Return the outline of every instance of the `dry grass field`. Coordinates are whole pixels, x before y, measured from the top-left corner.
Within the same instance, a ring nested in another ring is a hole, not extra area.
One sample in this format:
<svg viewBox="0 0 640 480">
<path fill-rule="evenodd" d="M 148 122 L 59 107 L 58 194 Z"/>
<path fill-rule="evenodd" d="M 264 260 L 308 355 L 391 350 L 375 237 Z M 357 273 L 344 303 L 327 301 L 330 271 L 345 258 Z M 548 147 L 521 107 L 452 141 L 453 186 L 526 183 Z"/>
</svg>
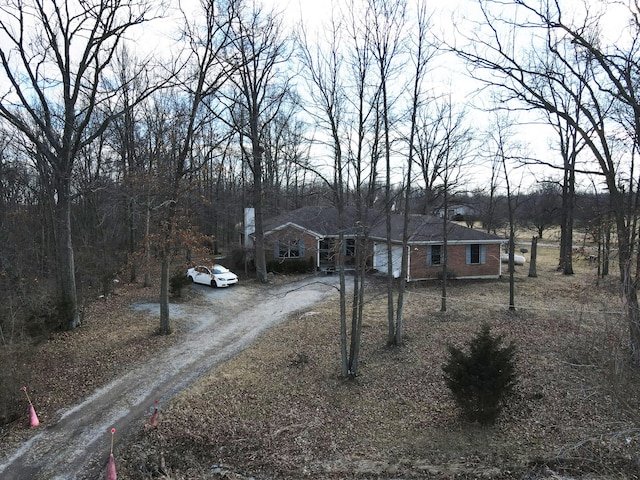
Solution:
<svg viewBox="0 0 640 480">
<path fill-rule="evenodd" d="M 369 285 L 362 342 L 360 377 L 349 381 L 339 377 L 339 321 L 336 303 L 331 302 L 303 312 L 264 335 L 252 347 L 217 368 L 191 388 L 161 407 L 159 426 L 150 430 L 141 423 L 137 437 L 118 448 L 118 473 L 120 479 L 305 479 L 476 479 L 631 479 L 640 477 L 640 382 L 637 371 L 625 364 L 626 327 L 614 277 L 598 281 L 594 266 L 581 258 L 575 259 L 575 276 L 564 276 L 556 270 L 558 248 L 539 248 L 537 278 L 528 278 L 528 265 L 516 269 L 516 312 L 508 312 L 508 276 L 499 281 L 470 282 L 454 281 L 449 286 L 446 312 L 440 312 L 440 287 L 436 282 L 410 285 L 405 312 L 404 346 L 387 348 L 386 293 L 374 278 Z M 485 323 L 517 346 L 518 382 L 516 393 L 495 425 L 485 428 L 462 420 L 443 382 L 441 370 L 448 344 L 462 345 Z"/>
</svg>

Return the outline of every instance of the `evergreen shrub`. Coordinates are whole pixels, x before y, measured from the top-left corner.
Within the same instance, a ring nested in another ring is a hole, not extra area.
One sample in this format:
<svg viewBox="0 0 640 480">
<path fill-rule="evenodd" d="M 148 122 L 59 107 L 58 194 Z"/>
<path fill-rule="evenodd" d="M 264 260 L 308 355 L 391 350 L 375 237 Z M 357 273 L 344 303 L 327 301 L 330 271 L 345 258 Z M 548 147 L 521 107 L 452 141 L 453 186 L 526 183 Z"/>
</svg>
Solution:
<svg viewBox="0 0 640 480">
<path fill-rule="evenodd" d="M 485 324 L 477 334 L 467 343 L 468 353 L 452 345 L 448 346 L 449 357 L 442 367 L 445 382 L 464 417 L 471 421 L 476 421 L 484 425 L 494 423 L 508 398 L 513 392 L 516 381 L 515 346 L 512 342 L 506 346 L 502 346 L 502 336 L 492 336 L 489 326 Z"/>
</svg>

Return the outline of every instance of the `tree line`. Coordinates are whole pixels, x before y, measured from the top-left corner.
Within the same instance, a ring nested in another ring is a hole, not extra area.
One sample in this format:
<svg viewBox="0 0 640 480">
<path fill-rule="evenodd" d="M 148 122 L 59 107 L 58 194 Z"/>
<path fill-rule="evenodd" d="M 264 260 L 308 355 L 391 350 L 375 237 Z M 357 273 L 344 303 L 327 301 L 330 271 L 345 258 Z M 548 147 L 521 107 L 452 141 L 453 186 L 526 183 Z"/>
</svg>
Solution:
<svg viewBox="0 0 640 480">
<path fill-rule="evenodd" d="M 638 180 L 634 163 L 640 129 L 640 107 L 636 95 L 638 76 L 638 4 L 612 3 L 620 26 L 615 39 L 603 25 L 609 14 L 585 1 L 577 10 L 561 0 L 477 0 L 477 16 L 455 17 L 456 37 L 442 37 L 441 17 L 424 1 L 344 0 L 318 28 L 302 23 L 291 28 L 283 13 L 247 0 L 203 0 L 191 6 L 160 6 L 146 1 L 73 1 L 28 0 L 0 5 L 0 185 L 0 279 L 3 298 L 0 325 L 3 344 L 15 343 L 49 328 L 75 329 L 82 321 L 82 303 L 110 290 L 114 277 L 150 284 L 151 265 L 160 265 L 160 333 L 170 333 L 169 282 L 172 270 L 201 255 L 202 248 L 233 255 L 241 266 L 250 255 L 259 281 L 267 282 L 262 219 L 304 205 L 356 206 L 361 225 L 372 206 L 391 217 L 391 213 L 439 213 L 446 219 L 455 205 L 471 205 L 460 220 L 496 233 L 513 231 L 515 224 L 531 227 L 540 239 L 552 225 L 561 227 L 560 269 L 571 275 L 575 226 L 588 229 L 600 245 L 618 244 L 621 283 L 629 317 L 631 357 L 640 362 L 640 312 L 637 299 L 638 226 L 637 222 Z M 343 375 L 357 375 L 367 258 L 358 258 L 352 298 L 346 298 L 346 279 L 341 269 L 341 332 Z M 389 344 L 402 344 L 404 285 L 388 278 Z M 443 86 L 441 71 L 454 64 L 468 72 L 485 95 L 456 96 L 456 87 Z M 546 124 L 554 139 L 543 156 L 531 153 L 521 134 L 523 121 Z M 243 207 L 255 208 L 255 249 L 243 250 L 240 237 Z M 168 17 L 174 27 L 156 48 L 144 44 L 146 34 Z M 544 169 L 544 175 L 525 185 L 525 172 Z M 364 226 L 355 251 L 364 252 L 368 234 Z"/>
</svg>

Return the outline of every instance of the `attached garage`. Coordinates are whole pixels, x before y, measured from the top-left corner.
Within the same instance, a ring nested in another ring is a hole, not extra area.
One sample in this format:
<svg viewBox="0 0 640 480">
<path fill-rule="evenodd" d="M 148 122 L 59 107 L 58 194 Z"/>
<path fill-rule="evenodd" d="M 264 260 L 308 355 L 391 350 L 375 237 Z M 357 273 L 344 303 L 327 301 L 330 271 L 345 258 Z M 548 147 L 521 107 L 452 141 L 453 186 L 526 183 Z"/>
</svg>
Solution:
<svg viewBox="0 0 640 480">
<path fill-rule="evenodd" d="M 394 278 L 399 278 L 401 274 L 402 251 L 402 245 L 397 245 L 395 244 L 391 246 L 392 256 L 392 263 L 391 268 L 388 268 L 388 244 L 376 242 L 374 245 L 374 249 L 373 268 L 379 272 L 387 274 L 391 271 Z"/>
</svg>

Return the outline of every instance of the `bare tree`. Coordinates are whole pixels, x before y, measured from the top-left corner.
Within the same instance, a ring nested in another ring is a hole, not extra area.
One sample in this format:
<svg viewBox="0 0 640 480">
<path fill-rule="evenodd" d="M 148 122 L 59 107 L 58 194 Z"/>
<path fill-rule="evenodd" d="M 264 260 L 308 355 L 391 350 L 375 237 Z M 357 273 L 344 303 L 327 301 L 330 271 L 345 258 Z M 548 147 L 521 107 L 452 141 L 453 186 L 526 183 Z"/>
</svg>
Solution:
<svg viewBox="0 0 640 480">
<path fill-rule="evenodd" d="M 301 31 L 301 56 L 309 86 L 306 108 L 319 132 L 317 142 L 325 145 L 330 152 L 331 164 L 318 166 L 314 171 L 329 186 L 332 201 L 339 213 L 340 233 L 333 250 L 337 258 L 340 277 L 340 304 L 341 374 L 346 377 L 358 376 L 363 315 L 365 300 L 365 275 L 368 257 L 367 242 L 371 219 L 370 209 L 377 186 L 374 180 L 377 174 L 377 156 L 378 122 L 374 119 L 380 91 L 375 81 L 371 43 L 371 32 L 367 15 L 360 15 L 362 4 L 353 0 L 345 8 L 345 12 L 337 12 L 323 29 L 317 41 L 311 41 L 306 30 Z M 348 323 L 344 253 L 346 246 L 345 233 L 348 229 L 355 234 L 355 254 L 350 329 Z M 346 225 L 345 210 L 355 202 L 354 225 Z M 323 175 L 325 168 L 332 173 Z"/>
<path fill-rule="evenodd" d="M 257 278 L 264 284 L 267 280 L 263 223 L 264 209 L 263 186 L 265 142 L 269 126 L 279 115 L 285 98 L 290 92 L 288 73 L 284 73 L 278 68 L 289 60 L 291 53 L 288 41 L 283 32 L 281 16 L 274 11 L 265 12 L 255 3 L 238 0 L 238 17 L 232 22 L 233 34 L 232 49 L 240 67 L 229 78 L 235 89 L 227 97 L 226 102 L 232 114 L 232 124 L 240 136 L 240 144 L 253 178 L 253 206 L 255 210 L 255 262 Z M 244 145 L 243 139 L 248 138 L 249 146 Z"/>
<path fill-rule="evenodd" d="M 203 159 L 193 158 L 192 151 L 194 139 L 208 119 L 202 112 L 204 101 L 219 92 L 233 70 L 239 67 L 237 63 L 229 61 L 228 50 L 231 39 L 231 26 L 236 17 L 234 2 L 223 2 L 217 3 L 207 0 L 203 0 L 200 6 L 202 15 L 192 23 L 189 19 L 192 15 L 184 11 L 184 39 L 189 46 L 185 53 L 186 57 L 176 73 L 177 82 L 176 101 L 175 105 L 181 105 L 183 115 L 180 121 L 184 130 L 175 143 L 171 160 L 171 169 L 166 171 L 166 199 L 162 204 L 165 208 L 161 224 L 159 257 L 161 261 L 160 309 L 160 334 L 167 334 L 171 333 L 169 307 L 169 271 L 173 250 L 173 244 L 179 210 L 178 206 L 183 188 L 182 181 L 185 175 L 191 170 L 199 168 Z"/>
<path fill-rule="evenodd" d="M 447 238 L 449 218 L 449 201 L 464 184 L 462 173 L 469 160 L 469 153 L 472 148 L 472 132 L 466 121 L 467 112 L 463 109 L 457 110 L 449 95 L 439 99 L 433 99 L 420 110 L 421 118 L 417 134 L 419 147 L 418 164 L 426 193 L 425 198 L 430 204 L 423 207 L 430 212 L 437 210 L 441 212 L 443 224 L 442 265 L 442 276 L 441 311 L 446 311 L 448 265 L 447 260 Z"/>
<path fill-rule="evenodd" d="M 61 314 L 66 318 L 66 327 L 71 330 L 80 324 L 76 287 L 74 256 L 71 229 L 72 176 L 79 152 L 99 136 L 118 112 L 93 122 L 97 112 L 113 102 L 121 93 L 121 85 L 108 86 L 104 80 L 109 75 L 113 57 L 129 31 L 146 20 L 152 13 L 151 6 L 145 2 L 110 2 L 102 0 L 74 1 L 61 3 L 50 0 L 28 0 L 16 2 L 4 2 L 0 8 L 0 58 L 2 69 L 0 116 L 25 135 L 35 147 L 44 181 L 50 184 L 55 192 L 55 225 L 57 272 L 59 277 Z"/>
<path fill-rule="evenodd" d="M 148 157 L 148 152 L 138 125 L 139 115 L 138 108 L 134 107 L 135 101 L 140 95 L 139 89 L 144 87 L 139 79 L 135 79 L 135 72 L 132 68 L 137 62 L 129 48 L 122 47 L 116 57 L 115 66 L 121 88 L 121 106 L 123 114 L 115 118 L 107 132 L 108 137 L 107 141 L 118 154 L 119 158 L 119 164 L 126 214 L 125 223 L 127 231 L 127 245 L 130 270 L 129 280 L 133 282 L 137 281 L 139 263 L 135 255 L 139 241 L 145 232 L 138 229 L 140 195 L 138 178 L 143 174 L 144 158 Z"/>
<path fill-rule="evenodd" d="M 563 179 L 561 185 L 562 191 L 561 230 L 559 266 L 567 276 L 573 273 L 573 233 L 576 186 L 577 156 L 585 145 L 575 127 L 558 114 L 558 110 L 567 111 L 572 111 L 577 123 L 580 123 L 580 106 L 584 85 L 577 84 L 575 103 L 573 105 L 573 96 L 560 97 L 557 89 L 551 89 L 552 98 L 558 103 L 569 103 L 561 108 L 556 108 L 554 113 L 547 111 L 548 121 L 554 128 L 558 136 L 558 142 L 562 163 Z"/>
<path fill-rule="evenodd" d="M 566 16 L 559 2 L 554 1 L 532 2 L 525 0 L 515 0 L 505 3 L 515 8 L 507 9 L 502 1 L 480 0 L 487 28 L 485 37 L 476 36 L 469 48 L 455 50 L 476 69 L 479 77 L 503 93 L 501 100 L 510 106 L 515 101 L 535 109 L 556 115 L 577 131 L 596 161 L 601 176 L 608 190 L 615 221 L 619 251 L 621 284 L 627 311 L 631 357 L 635 363 L 640 363 L 640 309 L 637 296 L 638 280 L 633 260 L 637 234 L 635 215 L 629 215 L 632 199 L 636 198 L 637 182 L 630 169 L 625 176 L 620 168 L 632 168 L 633 164 L 620 162 L 615 152 L 618 139 L 614 140 L 615 118 L 621 114 L 626 120 L 628 140 L 637 150 L 640 131 L 640 102 L 637 95 L 637 83 L 640 76 L 639 52 L 640 48 L 637 4 L 632 4 L 628 11 L 628 22 L 615 45 L 603 36 L 599 21 L 606 14 L 604 10 L 590 9 L 585 3 L 582 15 Z M 579 115 L 554 101 L 553 90 L 571 97 Z M 529 47 L 522 47 L 529 55 L 523 55 L 512 41 L 521 37 Z M 536 54 L 537 49 L 544 49 L 545 55 Z M 627 182 L 620 183 L 621 176 L 627 177 Z M 483 77 L 482 72 L 490 73 L 490 77 Z"/>
<path fill-rule="evenodd" d="M 438 154 L 438 150 L 442 145 L 442 136 L 439 127 L 444 118 L 438 113 L 438 100 L 434 98 L 429 103 L 422 105 L 418 112 L 417 126 L 415 162 L 418 168 L 423 192 L 422 197 L 422 214 L 431 215 L 443 205 L 443 194 L 441 181 L 446 169 L 444 162 L 445 157 Z"/>
<path fill-rule="evenodd" d="M 415 42 L 410 55 L 413 61 L 413 85 L 410 96 L 411 100 L 406 178 L 404 189 L 404 210 L 402 248 L 403 253 L 401 267 L 400 282 L 397 301 L 394 345 L 401 345 L 403 340 L 404 306 L 404 299 L 409 267 L 408 263 L 409 233 L 411 196 L 412 190 L 412 181 L 418 124 L 417 115 L 423 101 L 423 86 L 427 65 L 437 50 L 431 46 L 428 37 L 431 22 L 425 2 L 419 2 L 417 9 L 417 20 Z"/>
<path fill-rule="evenodd" d="M 506 192 L 509 231 L 508 242 L 508 260 L 509 282 L 509 310 L 512 311 L 516 310 L 515 303 L 515 212 L 517 200 L 514 189 L 511 169 L 510 164 L 513 159 L 511 151 L 514 147 L 509 128 L 508 119 L 497 119 L 495 132 L 493 135 L 495 157 L 502 167 L 504 181 Z"/>
<path fill-rule="evenodd" d="M 347 102 L 347 95 L 342 76 L 344 65 L 344 59 L 340 52 L 341 35 L 340 34 L 341 25 L 334 15 L 326 28 L 327 35 L 322 42 L 313 46 L 303 28 L 300 33 L 301 47 L 300 52 L 309 85 L 310 99 L 308 110 L 314 117 L 318 126 L 328 134 L 332 154 L 331 177 L 324 177 L 321 172 L 318 172 L 332 191 L 334 204 L 338 212 L 339 237 L 334 252 L 337 257 L 337 263 L 340 285 L 340 318 L 341 374 L 345 377 L 357 375 L 361 326 L 360 321 L 352 325 L 350 336 L 347 327 L 346 282 L 344 268 L 344 250 L 340 247 L 344 244 L 345 218 L 344 212 L 346 207 L 345 194 L 346 186 L 345 179 L 346 163 L 343 158 L 343 143 L 345 123 L 345 106 Z M 352 346 L 348 352 L 348 344 Z"/>
<path fill-rule="evenodd" d="M 528 192 L 523 201 L 526 202 L 527 208 L 518 218 L 521 224 L 535 230 L 541 240 L 544 236 L 546 231 L 552 227 L 561 225 L 563 220 L 562 216 L 564 187 L 561 182 L 549 178 L 539 182 L 537 185 Z"/>
<path fill-rule="evenodd" d="M 387 284 L 387 306 L 388 328 L 387 343 L 392 346 L 401 334 L 396 332 L 397 328 L 394 312 L 394 295 L 393 258 L 391 216 L 393 209 L 394 198 L 392 194 L 392 126 L 394 95 L 392 84 L 393 80 L 397 79 L 399 58 L 404 52 L 403 35 L 406 24 L 406 2 L 402 0 L 367 0 L 367 12 L 369 19 L 371 50 L 377 69 L 378 80 L 380 87 L 380 94 L 378 106 L 378 113 L 380 117 L 381 151 L 385 167 L 384 200 L 384 209 L 386 216 L 387 258 L 388 273 Z"/>
</svg>

